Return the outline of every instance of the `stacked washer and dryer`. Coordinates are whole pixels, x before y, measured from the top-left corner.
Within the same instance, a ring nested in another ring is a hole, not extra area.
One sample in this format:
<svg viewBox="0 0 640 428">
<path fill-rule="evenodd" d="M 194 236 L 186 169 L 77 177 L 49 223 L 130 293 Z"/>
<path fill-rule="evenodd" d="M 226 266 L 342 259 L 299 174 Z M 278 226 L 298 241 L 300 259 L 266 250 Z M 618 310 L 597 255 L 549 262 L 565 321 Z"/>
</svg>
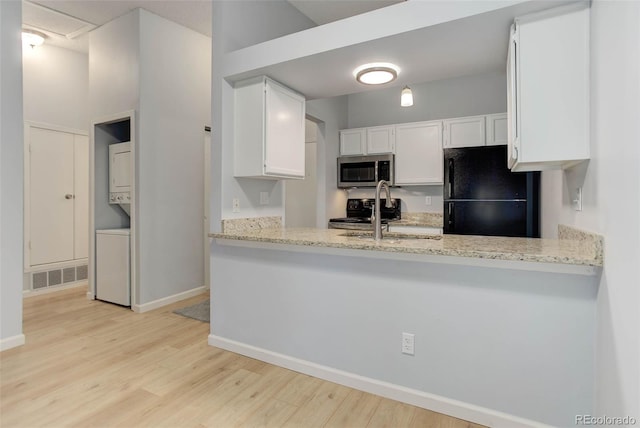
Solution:
<svg viewBox="0 0 640 428">
<path fill-rule="evenodd" d="M 120 228 L 118 229 L 110 229 L 96 230 L 96 287 L 95 292 L 96 299 L 124 306 L 131 306 L 130 255 L 130 228 Z M 120 206 L 128 215 L 130 214 L 131 192 L 131 142 L 125 142 L 109 145 L 109 204 Z"/>
</svg>

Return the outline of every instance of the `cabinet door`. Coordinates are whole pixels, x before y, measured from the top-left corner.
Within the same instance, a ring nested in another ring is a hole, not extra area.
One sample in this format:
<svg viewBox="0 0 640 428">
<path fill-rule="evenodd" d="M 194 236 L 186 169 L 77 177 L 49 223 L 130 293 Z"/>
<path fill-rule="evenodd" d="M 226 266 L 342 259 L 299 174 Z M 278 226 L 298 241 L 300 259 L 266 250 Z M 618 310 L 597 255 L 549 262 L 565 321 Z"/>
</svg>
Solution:
<svg viewBox="0 0 640 428">
<path fill-rule="evenodd" d="M 500 114 L 495 114 L 486 116 L 486 146 L 499 145 L 507 145 L 507 113 L 502 113 Z"/>
<path fill-rule="evenodd" d="M 507 154 L 507 166 L 511 169 L 514 165 L 517 159 L 517 146 L 519 138 L 519 119 L 518 115 L 519 111 L 519 98 L 517 92 L 517 80 L 518 76 L 517 59 L 518 51 L 516 25 L 511 25 L 510 40 L 507 61 L 507 143 L 508 147 Z"/>
<path fill-rule="evenodd" d="M 265 175 L 296 178 L 304 178 L 305 170 L 305 103 L 302 97 L 267 79 L 266 84 L 265 151 L 265 162 L 264 171 Z"/>
<path fill-rule="evenodd" d="M 443 144 L 445 148 L 485 146 L 485 116 L 474 116 L 468 117 L 444 120 L 444 142 Z"/>
<path fill-rule="evenodd" d="M 366 133 L 365 129 L 361 128 L 359 129 L 352 129 L 344 130 L 340 131 L 340 155 L 360 155 L 365 154 L 365 145 Z"/>
<path fill-rule="evenodd" d="M 395 160 L 395 185 L 401 185 L 442 184 L 443 178 L 442 122 L 435 121 L 400 125 L 396 125 Z"/>
<path fill-rule="evenodd" d="M 69 133 L 31 127 L 29 134 L 30 139 L 29 192 L 29 220 L 31 250 L 29 263 L 31 266 L 73 260 L 74 253 L 74 135 Z"/>
<path fill-rule="evenodd" d="M 394 126 L 379 126 L 377 127 L 373 127 L 367 128 L 367 135 L 366 154 L 394 153 Z"/>
</svg>

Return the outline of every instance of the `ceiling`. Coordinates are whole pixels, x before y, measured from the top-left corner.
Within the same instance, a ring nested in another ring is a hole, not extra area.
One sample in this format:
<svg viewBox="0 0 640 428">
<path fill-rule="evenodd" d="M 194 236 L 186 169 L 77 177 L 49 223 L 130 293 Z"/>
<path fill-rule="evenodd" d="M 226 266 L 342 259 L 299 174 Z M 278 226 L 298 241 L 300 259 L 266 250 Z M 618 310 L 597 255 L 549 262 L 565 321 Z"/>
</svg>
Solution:
<svg viewBox="0 0 640 428">
<path fill-rule="evenodd" d="M 303 94 L 309 99 L 330 97 L 380 89 L 380 86 L 367 86 L 357 83 L 351 71 L 363 63 L 376 62 L 393 62 L 401 68 L 398 79 L 382 87 L 401 86 L 461 76 L 505 70 L 509 28 L 515 17 L 577 0 L 538 0 L 518 3 L 506 2 L 503 8 L 461 19 L 314 55 L 232 76 L 227 76 L 228 80 L 235 81 L 264 74 L 287 85 Z M 24 25 L 35 16 L 44 21 L 41 26 L 53 26 L 66 17 L 71 36 L 55 35 L 46 42 L 77 50 L 88 50 L 88 31 L 130 11 L 140 7 L 211 37 L 211 24 L 212 0 L 35 0 L 36 6 L 30 8 L 25 0 Z M 319 25 L 394 4 L 399 0 L 287 0 L 295 7 Z M 44 12 L 49 11 L 51 16 L 47 18 Z"/>
<path fill-rule="evenodd" d="M 207 36 L 211 38 L 212 24 L 212 0 L 58 0 L 23 0 L 23 27 L 34 29 L 44 33 L 48 36 L 47 43 L 56 46 L 83 52 L 88 52 L 88 32 L 92 29 L 100 26 L 137 8 L 142 8 Z M 290 0 L 289 3 L 317 24 L 320 25 L 349 17 L 400 2 L 405 0 Z M 64 31 L 76 27 L 84 27 L 82 32 Z"/>
<path fill-rule="evenodd" d="M 541 1 L 537 0 L 518 4 L 465 18 L 419 29 L 290 61 L 227 77 L 232 82 L 264 74 L 304 94 L 307 99 L 325 98 L 426 82 L 476 74 L 505 71 L 510 27 L 515 17 L 561 5 L 567 1 Z M 364 85 L 357 82 L 352 73 L 356 67 L 369 62 L 391 62 L 400 67 L 401 71 L 394 82 L 383 85 Z"/>
</svg>

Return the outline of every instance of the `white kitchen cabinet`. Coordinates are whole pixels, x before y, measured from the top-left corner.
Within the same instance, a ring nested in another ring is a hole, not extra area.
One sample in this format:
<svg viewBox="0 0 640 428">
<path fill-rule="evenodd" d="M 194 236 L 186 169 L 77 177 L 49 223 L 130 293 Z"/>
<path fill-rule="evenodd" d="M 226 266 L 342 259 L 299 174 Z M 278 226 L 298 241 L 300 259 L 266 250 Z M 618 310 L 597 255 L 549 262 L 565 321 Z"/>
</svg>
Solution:
<svg viewBox="0 0 640 428">
<path fill-rule="evenodd" d="M 394 138 L 395 140 L 394 125 L 389 126 L 379 126 L 366 128 L 366 154 L 373 154 L 394 153 Z"/>
<path fill-rule="evenodd" d="M 235 100 L 234 147 L 234 177 L 278 179 L 305 178 L 305 100 L 303 96 L 265 76 L 236 83 L 234 91 Z"/>
<path fill-rule="evenodd" d="M 430 122 L 421 122 L 396 125 L 395 136 L 395 185 L 417 185 L 442 184 L 443 178 L 442 121 L 432 121 Z"/>
<path fill-rule="evenodd" d="M 340 131 L 340 155 L 360 155 L 365 154 L 366 146 L 366 128 L 358 128 L 356 129 L 349 129 Z"/>
<path fill-rule="evenodd" d="M 486 115 L 486 146 L 501 145 L 507 145 L 507 113 L 502 113 L 500 114 Z"/>
<path fill-rule="evenodd" d="M 514 171 L 535 171 L 558 168 L 567 168 L 589 158 L 589 4 L 578 3 L 516 18 L 511 30 L 507 67 L 508 91 L 508 165 Z"/>
<path fill-rule="evenodd" d="M 485 146 L 485 116 L 471 116 L 461 118 L 447 119 L 443 121 L 443 146 L 446 148 Z"/>
</svg>

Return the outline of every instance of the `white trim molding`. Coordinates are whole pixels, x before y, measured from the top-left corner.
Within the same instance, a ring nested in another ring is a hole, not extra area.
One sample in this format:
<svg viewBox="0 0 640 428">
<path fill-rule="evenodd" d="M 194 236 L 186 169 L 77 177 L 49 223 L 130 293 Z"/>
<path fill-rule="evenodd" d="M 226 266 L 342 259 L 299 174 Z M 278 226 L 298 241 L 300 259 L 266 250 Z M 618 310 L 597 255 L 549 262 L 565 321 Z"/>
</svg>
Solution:
<svg viewBox="0 0 640 428">
<path fill-rule="evenodd" d="M 0 340 L 0 352 L 13 348 L 24 345 L 25 343 L 25 334 L 20 334 Z"/>
<path fill-rule="evenodd" d="M 144 313 L 176 302 L 202 294 L 208 291 L 208 287 L 202 286 L 180 293 L 176 294 L 163 298 L 152 301 L 144 304 L 138 305 L 132 305 L 132 310 L 137 313 Z"/>
<path fill-rule="evenodd" d="M 71 283 L 65 285 L 53 286 L 39 289 L 31 290 L 23 290 L 23 298 L 28 298 L 35 297 L 41 295 L 52 293 L 63 290 L 84 286 L 88 286 L 88 280 L 83 280 L 79 282 Z"/>
<path fill-rule="evenodd" d="M 498 428 L 548 428 L 548 425 L 468 403 L 386 382 L 333 368 L 253 346 L 211 334 L 207 337 L 209 345 L 253 358 L 281 367 L 366 392 L 458 418 L 487 426 Z"/>
</svg>

